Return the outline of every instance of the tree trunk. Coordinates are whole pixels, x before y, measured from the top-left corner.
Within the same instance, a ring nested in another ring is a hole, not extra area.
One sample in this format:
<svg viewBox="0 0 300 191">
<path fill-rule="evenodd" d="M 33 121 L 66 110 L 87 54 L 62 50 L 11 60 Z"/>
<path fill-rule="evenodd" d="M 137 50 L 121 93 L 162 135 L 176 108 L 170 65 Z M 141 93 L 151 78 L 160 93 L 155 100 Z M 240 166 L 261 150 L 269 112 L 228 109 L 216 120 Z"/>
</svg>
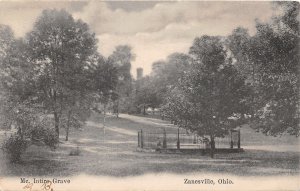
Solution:
<svg viewBox="0 0 300 191">
<path fill-rule="evenodd" d="M 58 144 L 59 140 L 59 116 L 57 112 L 56 106 L 57 100 L 56 90 L 53 90 L 53 94 L 54 108 L 55 106 L 54 111 L 54 117 L 55 125 L 56 141 Z M 55 83 L 56 85 L 56 80 Z"/>
<path fill-rule="evenodd" d="M 160 115 L 162 120 L 164 120 L 164 114 L 160 109 Z"/>
<path fill-rule="evenodd" d="M 105 133 L 105 129 L 106 115 L 106 104 L 104 104 L 103 118 L 103 129 Z"/>
<path fill-rule="evenodd" d="M 55 130 L 57 142 L 59 141 L 59 117 L 57 113 L 58 112 L 54 112 L 55 127 Z"/>
<path fill-rule="evenodd" d="M 116 114 L 117 119 L 119 116 L 119 100 L 117 100 Z"/>
<path fill-rule="evenodd" d="M 146 115 L 146 107 L 147 106 L 143 105 L 143 115 Z"/>
<path fill-rule="evenodd" d="M 210 140 L 211 147 L 210 152 L 211 158 L 214 158 L 215 148 L 215 140 L 213 135 L 211 135 L 210 138 L 211 142 Z"/>
<path fill-rule="evenodd" d="M 69 134 L 70 122 L 71 118 L 70 120 L 71 116 L 71 111 L 69 111 L 68 114 L 67 124 L 66 131 L 66 136 L 65 141 L 68 141 Z"/>
<path fill-rule="evenodd" d="M 66 129 L 66 134 L 65 141 L 68 141 L 69 129 L 68 125 Z"/>
</svg>

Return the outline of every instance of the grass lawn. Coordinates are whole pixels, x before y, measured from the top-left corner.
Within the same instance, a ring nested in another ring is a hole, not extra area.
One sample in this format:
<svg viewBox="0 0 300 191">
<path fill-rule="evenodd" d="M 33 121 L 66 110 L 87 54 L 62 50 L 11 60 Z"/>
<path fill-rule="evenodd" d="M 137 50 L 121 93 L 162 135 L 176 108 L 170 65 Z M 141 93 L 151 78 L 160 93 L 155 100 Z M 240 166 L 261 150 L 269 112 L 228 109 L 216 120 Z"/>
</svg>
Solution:
<svg viewBox="0 0 300 191">
<path fill-rule="evenodd" d="M 106 120 L 106 127 L 104 131 L 103 126 L 103 116 L 94 113 L 93 115 L 82 130 L 71 129 L 69 142 L 64 141 L 64 129 L 61 129 L 61 142 L 59 148 L 52 152 L 48 147 L 38 146 L 31 146 L 22 157 L 22 162 L 18 164 L 10 164 L 4 157 L 2 151 L 0 154 L 0 176 L 68 176 L 80 174 L 116 176 L 131 176 L 152 173 L 173 173 L 177 174 L 188 173 L 224 173 L 232 175 L 250 176 L 271 175 L 294 175 L 299 174 L 299 160 L 300 156 L 299 147 L 299 139 L 289 136 L 275 137 L 269 137 L 256 133 L 247 127 L 242 128 L 242 146 L 246 151 L 242 153 L 222 154 L 216 154 L 215 158 L 211 159 L 208 155 L 203 156 L 199 154 L 177 154 L 155 153 L 140 152 L 136 151 L 137 145 L 137 131 L 141 129 L 145 131 L 152 130 L 160 130 L 165 127 L 168 131 L 176 131 L 177 128 L 165 121 L 153 118 L 147 118 L 122 114 L 119 119 L 110 115 Z M 69 156 L 70 152 L 76 150 L 77 146 L 81 153 L 77 156 Z"/>
</svg>

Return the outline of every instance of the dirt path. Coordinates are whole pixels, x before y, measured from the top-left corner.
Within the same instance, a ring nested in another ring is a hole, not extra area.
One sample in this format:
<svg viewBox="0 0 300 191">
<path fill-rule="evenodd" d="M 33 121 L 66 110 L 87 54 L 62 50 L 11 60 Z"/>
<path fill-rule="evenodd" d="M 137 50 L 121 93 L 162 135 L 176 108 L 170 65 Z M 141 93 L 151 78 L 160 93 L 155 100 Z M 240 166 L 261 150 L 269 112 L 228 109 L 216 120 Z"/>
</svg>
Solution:
<svg viewBox="0 0 300 191">
<path fill-rule="evenodd" d="M 136 134 L 136 132 L 134 131 L 128 130 L 121 128 L 113 126 L 106 126 L 104 129 L 103 124 L 99 123 L 96 123 L 92 121 L 88 121 L 85 123 L 89 126 L 91 126 L 107 131 L 113 131 L 117 133 L 128 135 L 135 136 Z"/>
<path fill-rule="evenodd" d="M 142 117 L 138 116 L 125 114 L 121 114 L 120 117 L 129 120 L 133 121 L 132 122 L 144 124 L 151 125 L 154 127 L 161 127 L 176 128 L 177 130 L 177 127 L 170 123 L 166 121 L 158 119 L 150 118 L 146 117 Z"/>
</svg>

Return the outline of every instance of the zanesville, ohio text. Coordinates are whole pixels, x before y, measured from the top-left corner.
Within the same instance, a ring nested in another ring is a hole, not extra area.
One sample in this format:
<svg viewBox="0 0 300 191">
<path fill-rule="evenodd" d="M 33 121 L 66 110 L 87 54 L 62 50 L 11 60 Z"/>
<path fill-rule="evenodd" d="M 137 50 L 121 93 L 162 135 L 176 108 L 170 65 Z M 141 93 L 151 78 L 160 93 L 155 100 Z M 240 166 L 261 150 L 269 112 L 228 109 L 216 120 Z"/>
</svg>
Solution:
<svg viewBox="0 0 300 191">
<path fill-rule="evenodd" d="M 211 179 L 184 179 L 184 184 L 210 184 L 215 185 L 215 181 Z M 217 183 L 220 184 L 234 184 L 232 180 L 228 179 L 218 179 Z"/>
<path fill-rule="evenodd" d="M 33 182 L 30 181 L 29 179 L 25 178 L 20 178 L 20 183 L 34 183 L 34 184 L 36 183 L 40 184 L 39 183 L 43 184 L 41 183 L 46 183 L 50 182 L 54 184 L 69 184 L 71 183 L 70 179 L 64 179 L 54 178 L 50 179 L 38 178 L 33 178 Z"/>
</svg>

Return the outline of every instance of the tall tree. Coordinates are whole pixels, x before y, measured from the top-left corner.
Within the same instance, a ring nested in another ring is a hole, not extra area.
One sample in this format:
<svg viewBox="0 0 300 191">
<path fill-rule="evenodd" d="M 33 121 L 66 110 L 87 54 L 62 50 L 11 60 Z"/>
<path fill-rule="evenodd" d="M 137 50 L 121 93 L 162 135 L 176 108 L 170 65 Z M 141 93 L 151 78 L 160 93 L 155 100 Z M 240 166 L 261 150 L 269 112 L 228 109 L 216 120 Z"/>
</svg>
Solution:
<svg viewBox="0 0 300 191">
<path fill-rule="evenodd" d="M 185 54 L 176 52 L 168 56 L 166 60 L 155 61 L 152 65 L 152 71 L 150 76 L 144 79 L 139 82 L 142 86 L 144 90 L 141 90 L 140 99 L 147 107 L 158 108 L 164 103 L 166 102 L 165 98 L 167 97 L 174 87 L 175 88 L 178 83 L 178 81 L 185 71 L 188 71 L 192 60 L 190 56 Z"/>
<path fill-rule="evenodd" d="M 74 20 L 72 16 L 64 10 L 44 10 L 41 15 L 37 20 L 32 31 L 27 35 L 26 39 L 30 48 L 30 60 L 34 65 L 36 83 L 38 87 L 37 96 L 38 94 L 38 99 L 43 105 L 47 111 L 53 114 L 56 134 L 59 139 L 59 133 L 60 119 L 63 113 L 63 112 L 70 102 L 66 101 L 71 92 L 75 91 L 84 94 L 87 80 L 85 75 L 86 69 L 90 63 L 90 58 L 95 54 L 96 48 L 96 41 L 95 36 L 89 29 L 88 25 L 80 20 Z M 72 106 L 77 102 L 72 100 Z"/>
<path fill-rule="evenodd" d="M 259 92 L 262 97 L 259 101 L 259 104 L 265 109 L 260 109 L 261 115 L 257 115 L 261 117 L 252 126 L 267 134 L 276 135 L 287 132 L 293 135 L 299 136 L 300 132 L 299 99 L 299 64 L 300 60 L 299 47 L 300 38 L 299 25 L 299 11 L 300 9 L 299 2 L 287 2 L 280 4 L 284 11 L 283 15 L 274 18 L 268 23 L 257 23 L 257 35 L 253 37 L 257 42 L 254 47 L 258 51 L 252 56 L 255 63 L 259 64 Z"/>
<path fill-rule="evenodd" d="M 161 103 L 161 99 L 157 91 L 157 87 L 154 86 L 156 85 L 154 82 L 155 78 L 152 76 L 146 76 L 142 78 L 136 81 L 136 82 L 138 85 L 134 99 L 133 105 L 134 103 L 138 109 L 139 112 L 143 113 L 143 115 L 146 115 L 146 109 L 150 107 L 151 108 L 153 109 L 158 108 Z"/>
<path fill-rule="evenodd" d="M 215 137 L 221 137 L 227 134 L 229 129 L 234 128 L 239 122 L 243 120 L 243 115 L 248 112 L 245 103 L 245 99 L 247 96 L 247 88 L 243 77 L 238 72 L 232 63 L 232 59 L 228 58 L 228 53 L 220 37 L 203 36 L 200 38 L 196 38 L 190 50 L 190 53 L 194 60 L 189 71 L 185 73 L 179 82 L 180 82 L 176 89 L 174 89 L 167 107 L 171 107 L 170 111 L 172 112 L 170 116 L 174 119 L 179 126 L 190 130 L 201 136 L 209 136 L 211 145 L 211 156 L 214 157 L 215 143 Z M 235 117 L 236 120 L 231 119 Z"/>
<path fill-rule="evenodd" d="M 34 91 L 35 87 L 34 78 L 32 80 L 33 68 L 27 58 L 28 58 L 27 46 L 22 39 L 15 39 L 12 31 L 9 27 L 5 26 L 0 26 L 0 37 L 1 45 L 0 70 L 1 92 L 0 96 L 1 102 L 1 115 L 3 120 L 0 121 L 4 123 L 0 126 L 7 128 L 11 128 L 11 125 L 14 125 L 18 130 L 20 136 L 24 130 L 24 133 L 29 126 L 28 124 L 34 122 L 29 120 L 34 117 L 38 112 L 40 105 L 35 104 L 35 100 Z"/>
<path fill-rule="evenodd" d="M 162 61 L 154 62 L 153 65 L 153 69 L 152 74 L 154 86 L 156 87 L 160 97 L 164 97 L 163 94 L 164 94 L 178 83 L 178 79 L 183 75 L 186 70 L 187 72 L 189 68 L 192 61 L 191 57 L 188 55 L 181 53 L 174 53 L 168 56 L 166 61 Z"/>
<path fill-rule="evenodd" d="M 1 89 L 0 102 L 1 106 L 0 110 L 1 120 L 1 128 L 16 130 L 16 133 L 3 142 L 3 150 L 7 153 L 11 160 L 11 162 L 16 162 L 20 160 L 20 156 L 25 150 L 28 143 L 35 143 L 35 140 L 39 140 L 52 148 L 55 148 L 55 144 L 52 140 L 54 134 L 44 127 L 52 125 L 46 120 L 47 116 L 44 112 L 42 105 L 37 101 L 36 90 L 33 65 L 29 62 L 28 55 L 28 48 L 25 42 L 21 39 L 15 39 L 10 31 L 7 27 L 3 32 L 10 36 L 10 41 L 4 41 L 7 42 L 2 50 L 1 59 L 1 66 L 0 83 Z M 3 40 L 3 36 L 1 34 L 1 42 Z M 42 134 L 37 132 L 43 132 Z"/>
<path fill-rule="evenodd" d="M 114 102 L 117 98 L 116 88 L 118 80 L 117 72 L 117 68 L 113 65 L 113 63 L 111 59 L 107 59 L 102 56 L 99 56 L 96 63 L 91 71 L 91 79 L 94 95 L 95 100 L 97 107 L 95 108 L 98 112 L 98 104 L 102 105 L 104 109 L 104 115 L 108 104 Z"/>
<path fill-rule="evenodd" d="M 131 67 L 131 63 L 135 58 L 135 54 L 132 53 L 132 49 L 130 46 L 126 45 L 118 45 L 112 55 L 108 57 L 108 61 L 112 63 L 114 63 L 113 64 L 117 70 L 118 78 L 118 80 L 116 88 L 116 93 L 118 97 L 115 102 L 114 107 L 114 111 L 117 115 L 118 116 L 120 108 L 123 110 L 128 110 L 128 104 L 126 103 L 132 90 L 132 77 L 130 73 Z"/>
<path fill-rule="evenodd" d="M 14 35 L 12 30 L 9 26 L 5 25 L 0 25 L 0 61 L 1 65 L 3 63 L 3 59 L 7 56 L 7 54 L 12 47 L 13 44 L 15 40 Z"/>
<path fill-rule="evenodd" d="M 300 133 L 299 108 L 299 49 L 299 2 L 276 2 L 277 7 L 283 10 L 282 14 L 272 18 L 269 22 L 264 23 L 258 22 L 256 26 L 257 32 L 254 36 L 250 37 L 246 33 L 242 34 L 240 29 L 236 29 L 229 38 L 230 44 L 230 48 L 238 62 L 237 66 L 246 66 L 240 68 L 250 81 L 253 89 L 252 110 L 252 121 L 251 126 L 261 131 L 266 134 L 276 136 L 287 132 L 298 137 Z"/>
<path fill-rule="evenodd" d="M 8 57 L 11 52 L 12 48 L 13 50 L 13 45 L 15 41 L 15 40 L 12 29 L 8 26 L 4 25 L 0 25 L 0 76 L 1 80 L 0 87 L 0 106 L 1 110 L 0 115 L 1 126 L 4 127 L 5 119 L 4 114 L 7 112 L 3 112 L 4 106 L 6 102 L 5 99 L 5 91 L 3 85 L 4 78 L 6 78 L 7 74 L 7 65 Z"/>
</svg>

